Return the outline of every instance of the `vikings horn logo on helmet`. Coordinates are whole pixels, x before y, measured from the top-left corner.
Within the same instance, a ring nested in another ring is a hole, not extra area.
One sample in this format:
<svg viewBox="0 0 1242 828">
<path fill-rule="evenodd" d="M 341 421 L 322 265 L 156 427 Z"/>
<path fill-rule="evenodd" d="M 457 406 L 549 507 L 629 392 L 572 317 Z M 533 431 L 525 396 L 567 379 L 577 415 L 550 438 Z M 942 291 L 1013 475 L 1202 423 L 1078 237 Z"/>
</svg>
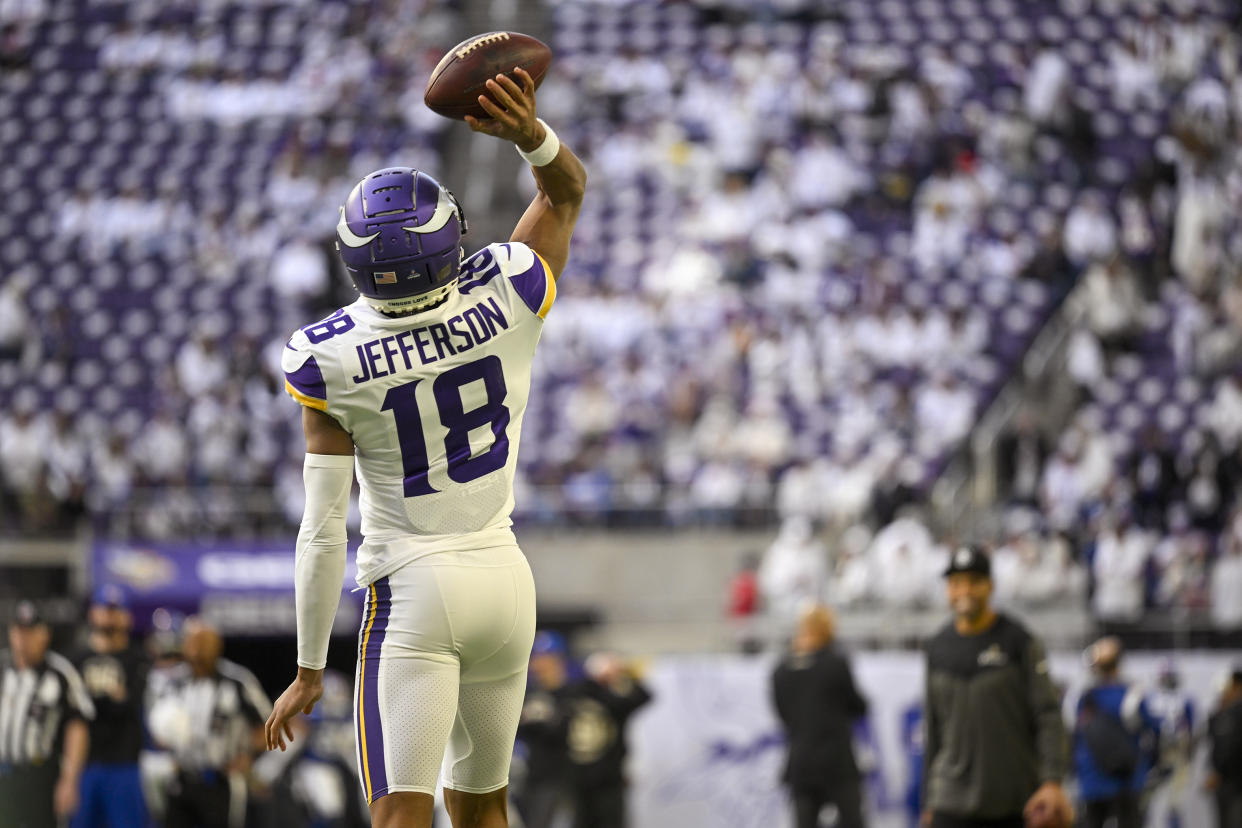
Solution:
<svg viewBox="0 0 1242 828">
<path fill-rule="evenodd" d="M 445 227 L 450 218 L 458 214 L 458 209 L 456 203 L 446 190 L 441 188 L 438 195 L 437 205 L 431 218 L 424 225 L 401 228 L 407 231 L 421 234 L 435 232 Z"/>
<path fill-rule="evenodd" d="M 364 237 L 358 236 L 351 231 L 347 224 L 345 216 L 345 207 L 340 207 L 340 218 L 336 229 L 341 241 L 347 246 L 353 248 L 358 248 L 368 244 L 380 235 L 379 231 Z"/>
</svg>

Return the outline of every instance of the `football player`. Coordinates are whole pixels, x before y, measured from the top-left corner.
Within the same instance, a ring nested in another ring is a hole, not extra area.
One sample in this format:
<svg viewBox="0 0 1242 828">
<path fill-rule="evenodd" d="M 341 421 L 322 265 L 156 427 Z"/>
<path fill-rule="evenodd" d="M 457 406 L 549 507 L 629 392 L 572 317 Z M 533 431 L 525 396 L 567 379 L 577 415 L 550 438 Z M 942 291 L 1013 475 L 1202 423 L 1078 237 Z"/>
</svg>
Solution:
<svg viewBox="0 0 1242 828">
<path fill-rule="evenodd" d="M 380 828 L 432 825 L 434 784 L 442 773 L 446 805 L 455 826 L 506 826 L 508 773 L 535 627 L 535 598 L 531 572 L 512 532 L 513 480 L 535 346 L 554 298 L 587 180 L 582 163 L 535 114 L 534 81 L 523 69 L 489 80 L 479 102 L 490 118 L 466 118 L 471 129 L 514 143 L 532 168 L 539 190 L 506 243 L 492 244 L 465 258 L 461 238 L 468 227 L 456 197 L 425 172 L 407 168 L 382 169 L 363 178 L 346 198 L 337 227 L 337 250 L 361 296 L 356 302 L 295 333 L 283 353 L 288 392 L 304 407 L 306 505 L 295 552 L 298 676 L 277 702 L 266 727 L 268 748 L 285 747 L 290 718 L 316 704 L 345 564 L 346 514 L 355 470 L 359 481 L 363 540 L 357 556 L 358 584 L 367 590 L 358 654 L 354 716 L 359 769 L 374 824 Z"/>
</svg>

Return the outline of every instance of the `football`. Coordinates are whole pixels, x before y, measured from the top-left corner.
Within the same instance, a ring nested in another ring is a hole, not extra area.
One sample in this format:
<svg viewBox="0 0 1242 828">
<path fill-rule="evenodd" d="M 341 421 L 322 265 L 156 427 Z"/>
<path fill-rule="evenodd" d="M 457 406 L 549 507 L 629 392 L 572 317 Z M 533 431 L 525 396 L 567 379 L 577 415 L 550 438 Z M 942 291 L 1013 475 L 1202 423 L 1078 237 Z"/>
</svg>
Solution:
<svg viewBox="0 0 1242 828">
<path fill-rule="evenodd" d="M 463 119 L 469 114 L 481 119 L 489 117 L 477 101 L 478 96 L 486 93 L 485 81 L 501 73 L 511 73 L 519 66 L 530 74 L 537 88 L 543 80 L 551 62 L 551 52 L 547 45 L 533 37 L 515 32 L 497 31 L 474 36 L 460 43 L 444 55 L 433 71 L 425 88 L 424 101 L 431 110 L 447 118 Z"/>
</svg>

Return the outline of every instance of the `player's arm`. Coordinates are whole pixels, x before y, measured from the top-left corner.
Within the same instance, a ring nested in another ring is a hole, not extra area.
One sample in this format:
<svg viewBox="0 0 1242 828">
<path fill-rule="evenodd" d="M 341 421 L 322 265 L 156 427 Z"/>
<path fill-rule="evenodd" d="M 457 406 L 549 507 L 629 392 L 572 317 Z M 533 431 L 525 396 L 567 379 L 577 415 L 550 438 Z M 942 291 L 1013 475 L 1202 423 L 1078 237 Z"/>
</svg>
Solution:
<svg viewBox="0 0 1242 828">
<path fill-rule="evenodd" d="M 482 120 L 467 115 L 466 120 L 471 129 L 513 142 L 531 163 L 538 191 L 513 231 L 510 241 L 526 243 L 544 259 L 554 280 L 563 270 L 568 259 L 570 241 L 585 192 L 586 171 L 578 157 L 535 117 L 535 82 L 524 69 L 516 68 L 517 81 L 503 73 L 486 83 L 491 97 L 480 95 L 478 101 L 491 118 Z"/>
<path fill-rule="evenodd" d="M 305 508 L 296 543 L 295 574 L 295 594 L 298 648 L 298 674 L 294 681 L 275 703 L 265 725 L 265 739 L 268 749 L 286 748 L 285 737 L 293 739 L 289 721 L 299 712 L 309 713 L 322 694 L 322 678 L 332 626 L 339 602 L 346 561 L 346 519 L 353 478 L 354 445 L 351 437 L 329 414 L 304 405 L 302 417 L 307 449 L 304 465 Z"/>
</svg>

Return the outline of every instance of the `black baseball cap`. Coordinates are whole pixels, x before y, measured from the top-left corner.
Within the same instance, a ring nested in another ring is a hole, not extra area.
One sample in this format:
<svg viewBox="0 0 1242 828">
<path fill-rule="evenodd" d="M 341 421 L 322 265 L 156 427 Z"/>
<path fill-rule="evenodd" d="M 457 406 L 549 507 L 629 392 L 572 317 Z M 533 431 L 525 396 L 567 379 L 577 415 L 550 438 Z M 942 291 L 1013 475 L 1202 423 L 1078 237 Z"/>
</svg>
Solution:
<svg viewBox="0 0 1242 828">
<path fill-rule="evenodd" d="M 991 567 L 990 558 L 981 547 L 971 544 L 959 547 L 953 551 L 946 569 L 943 573 L 945 577 L 957 573 L 971 573 L 991 578 Z"/>
<path fill-rule="evenodd" d="M 30 628 L 43 624 L 44 620 L 37 606 L 32 601 L 24 600 L 18 603 L 14 609 L 10 622 L 13 627 Z"/>
</svg>

